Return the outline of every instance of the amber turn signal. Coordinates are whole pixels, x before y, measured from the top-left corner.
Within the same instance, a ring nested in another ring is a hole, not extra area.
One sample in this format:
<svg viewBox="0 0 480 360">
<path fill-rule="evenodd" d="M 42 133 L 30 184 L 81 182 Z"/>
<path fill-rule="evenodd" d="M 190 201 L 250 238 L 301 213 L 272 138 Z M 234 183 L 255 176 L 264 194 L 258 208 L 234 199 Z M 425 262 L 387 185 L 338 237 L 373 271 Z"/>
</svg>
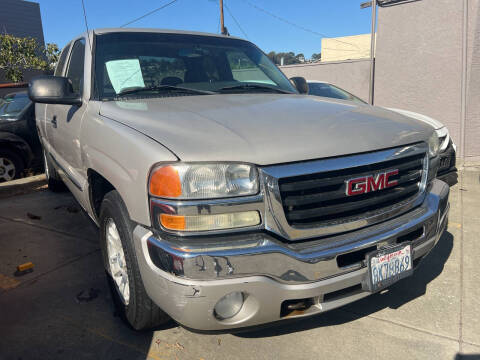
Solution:
<svg viewBox="0 0 480 360">
<path fill-rule="evenodd" d="M 170 165 L 160 167 L 154 170 L 150 178 L 149 190 L 151 195 L 155 196 L 175 198 L 180 196 L 182 192 L 180 178 L 179 174 L 177 169 Z"/>
<path fill-rule="evenodd" d="M 219 214 L 199 215 L 189 215 L 189 216 L 165 214 L 160 214 L 160 224 L 166 229 L 180 231 L 206 231 L 230 229 L 244 227 L 260 225 L 261 221 L 260 215 L 258 211 L 248 211 L 244 212 Z"/>
<path fill-rule="evenodd" d="M 160 221 L 163 227 L 170 230 L 185 230 L 186 224 L 185 218 L 186 217 L 177 215 L 161 214 L 160 217 Z"/>
</svg>

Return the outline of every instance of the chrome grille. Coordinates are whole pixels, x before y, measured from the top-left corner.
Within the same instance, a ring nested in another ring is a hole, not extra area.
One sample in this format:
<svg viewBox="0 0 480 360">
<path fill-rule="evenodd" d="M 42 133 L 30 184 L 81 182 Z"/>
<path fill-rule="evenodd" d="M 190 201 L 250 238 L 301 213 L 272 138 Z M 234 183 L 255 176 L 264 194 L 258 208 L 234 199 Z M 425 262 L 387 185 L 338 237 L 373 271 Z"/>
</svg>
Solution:
<svg viewBox="0 0 480 360">
<path fill-rule="evenodd" d="M 381 211 L 390 206 L 411 199 L 419 193 L 421 185 L 425 154 L 421 153 L 392 160 L 344 169 L 332 171 L 328 171 L 279 179 L 279 187 L 284 211 L 287 221 L 291 226 L 322 225 L 331 221 L 344 222 L 356 217 L 360 214 L 367 214 Z M 359 195 L 351 196 L 346 196 L 346 180 L 382 173 L 393 169 L 398 169 L 398 175 L 394 175 L 390 179 L 397 182 L 397 186 Z"/>
</svg>

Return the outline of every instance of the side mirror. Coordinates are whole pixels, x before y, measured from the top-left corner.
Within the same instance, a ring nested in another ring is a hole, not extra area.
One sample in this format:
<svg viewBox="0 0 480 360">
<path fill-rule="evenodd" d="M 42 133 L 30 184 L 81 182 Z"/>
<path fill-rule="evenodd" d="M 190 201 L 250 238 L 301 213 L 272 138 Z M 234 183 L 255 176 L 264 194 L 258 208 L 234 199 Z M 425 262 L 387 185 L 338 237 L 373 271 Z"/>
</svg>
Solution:
<svg viewBox="0 0 480 360">
<path fill-rule="evenodd" d="M 301 95 L 302 94 L 308 94 L 309 90 L 308 84 L 305 78 L 301 77 L 293 77 L 289 79 L 295 86 Z"/>
<path fill-rule="evenodd" d="M 68 78 L 48 75 L 42 75 L 31 80 L 29 84 L 28 95 L 32 102 L 50 104 L 80 105 L 83 103 L 80 95 L 73 92 L 72 84 Z"/>
</svg>

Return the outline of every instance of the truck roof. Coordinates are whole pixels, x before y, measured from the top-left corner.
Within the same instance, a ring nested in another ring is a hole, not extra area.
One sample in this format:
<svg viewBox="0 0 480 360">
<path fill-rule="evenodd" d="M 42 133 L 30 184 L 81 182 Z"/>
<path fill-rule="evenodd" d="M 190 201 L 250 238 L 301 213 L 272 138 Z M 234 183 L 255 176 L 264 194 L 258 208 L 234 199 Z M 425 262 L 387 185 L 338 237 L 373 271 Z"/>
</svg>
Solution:
<svg viewBox="0 0 480 360">
<path fill-rule="evenodd" d="M 197 35 L 203 36 L 218 37 L 222 38 L 226 37 L 225 35 L 210 33 L 191 31 L 180 30 L 170 29 L 146 28 L 123 28 L 117 27 L 119 28 L 98 28 L 92 30 L 94 34 L 102 34 L 122 32 L 149 33 L 157 33 L 174 34 Z M 237 37 L 228 36 L 228 38 L 239 39 L 244 40 Z"/>
</svg>

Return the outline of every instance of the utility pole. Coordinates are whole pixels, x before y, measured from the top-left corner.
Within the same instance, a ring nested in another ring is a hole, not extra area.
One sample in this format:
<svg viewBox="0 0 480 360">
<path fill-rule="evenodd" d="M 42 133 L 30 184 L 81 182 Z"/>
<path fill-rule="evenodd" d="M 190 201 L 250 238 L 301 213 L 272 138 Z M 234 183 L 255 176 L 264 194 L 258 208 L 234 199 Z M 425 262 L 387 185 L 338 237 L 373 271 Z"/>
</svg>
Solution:
<svg viewBox="0 0 480 360">
<path fill-rule="evenodd" d="M 226 29 L 224 25 L 224 15 L 223 0 L 219 0 L 220 12 L 221 31 L 221 34 L 226 35 L 227 35 Z"/>
<path fill-rule="evenodd" d="M 371 36 L 371 49 L 370 53 L 371 57 L 370 70 L 369 96 L 369 102 L 372 106 L 374 102 L 374 89 L 375 73 L 374 75 L 375 67 L 375 53 L 376 31 L 376 0 L 372 0 L 372 13 Z"/>
<path fill-rule="evenodd" d="M 374 92 L 375 70 L 375 55 L 376 33 L 376 10 L 377 0 L 371 0 L 360 5 L 361 9 L 363 9 L 372 6 L 371 33 L 371 38 L 370 61 L 370 71 L 369 92 L 369 104 L 373 105 L 374 101 Z"/>
</svg>

